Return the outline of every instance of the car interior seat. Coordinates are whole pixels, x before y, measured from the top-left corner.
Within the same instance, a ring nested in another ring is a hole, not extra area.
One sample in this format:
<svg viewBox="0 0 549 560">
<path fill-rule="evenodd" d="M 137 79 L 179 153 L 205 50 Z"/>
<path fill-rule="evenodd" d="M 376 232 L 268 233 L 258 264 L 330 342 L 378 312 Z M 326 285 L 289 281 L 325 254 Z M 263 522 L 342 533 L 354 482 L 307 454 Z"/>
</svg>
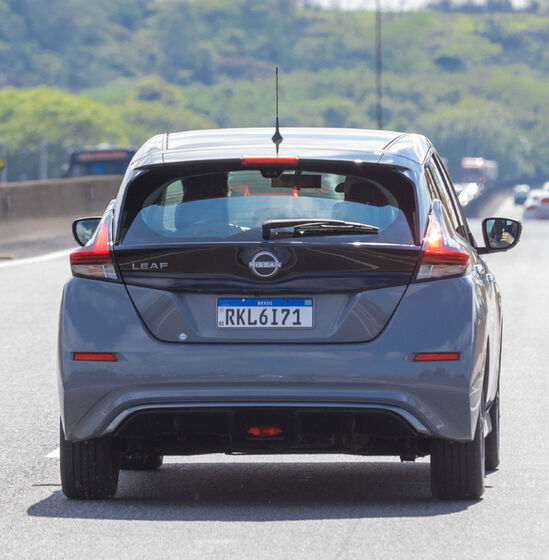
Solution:
<svg viewBox="0 0 549 560">
<path fill-rule="evenodd" d="M 228 227 L 228 213 L 227 202 L 228 192 L 227 173 L 214 174 L 195 176 L 183 179 L 183 195 L 182 202 L 177 205 L 175 212 L 175 226 L 177 230 L 199 227 L 204 224 L 212 224 L 216 231 L 221 227 Z"/>
</svg>

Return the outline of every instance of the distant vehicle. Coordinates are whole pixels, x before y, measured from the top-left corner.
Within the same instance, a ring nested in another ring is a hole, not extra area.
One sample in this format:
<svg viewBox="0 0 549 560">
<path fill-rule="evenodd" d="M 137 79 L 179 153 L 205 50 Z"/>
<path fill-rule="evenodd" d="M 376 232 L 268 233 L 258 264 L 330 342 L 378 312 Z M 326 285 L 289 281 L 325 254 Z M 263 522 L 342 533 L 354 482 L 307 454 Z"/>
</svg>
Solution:
<svg viewBox="0 0 549 560">
<path fill-rule="evenodd" d="M 69 158 L 69 162 L 63 171 L 63 177 L 77 177 L 97 175 L 123 175 L 135 153 L 135 149 L 108 147 L 97 147 L 95 148 L 83 149 L 72 152 Z"/>
<path fill-rule="evenodd" d="M 542 189 L 535 189 L 530 191 L 524 204 L 524 208 L 523 219 L 549 219 L 549 191 Z"/>
<path fill-rule="evenodd" d="M 526 184 L 518 184 L 513 188 L 514 200 L 515 204 L 521 205 L 526 201 L 528 194 L 530 190 L 530 186 Z"/>
<path fill-rule="evenodd" d="M 466 206 L 479 195 L 480 191 L 479 185 L 474 182 L 469 183 L 454 183 L 454 187 L 460 203 L 464 207 Z"/>
<path fill-rule="evenodd" d="M 60 311 L 58 380 L 61 403 L 60 460 L 62 491 L 72 499 L 103 499 L 115 495 L 120 470 L 156 470 L 162 465 L 163 455 L 226 454 L 337 453 L 396 456 L 408 462 L 430 454 L 432 493 L 439 499 L 478 499 L 484 490 L 485 469 L 494 470 L 499 462 L 499 386 L 502 318 L 499 289 L 483 255 L 513 248 L 520 239 L 521 223 L 503 217 L 483 220 L 484 246 L 475 242 L 446 170 L 431 143 L 424 136 L 382 131 L 286 127 L 280 155 L 275 151 L 270 128 L 172 132 L 152 139 L 140 150 L 103 217 L 78 219 L 72 228 L 79 246 L 70 256 L 73 277 L 66 283 Z"/>
<path fill-rule="evenodd" d="M 490 188 L 494 186 L 498 176 L 498 165 L 496 161 L 485 159 L 481 157 L 463 157 L 461 163 L 461 173 L 460 182 L 465 183 L 469 183 L 473 182 L 478 184 L 481 190 L 485 188 Z"/>
</svg>

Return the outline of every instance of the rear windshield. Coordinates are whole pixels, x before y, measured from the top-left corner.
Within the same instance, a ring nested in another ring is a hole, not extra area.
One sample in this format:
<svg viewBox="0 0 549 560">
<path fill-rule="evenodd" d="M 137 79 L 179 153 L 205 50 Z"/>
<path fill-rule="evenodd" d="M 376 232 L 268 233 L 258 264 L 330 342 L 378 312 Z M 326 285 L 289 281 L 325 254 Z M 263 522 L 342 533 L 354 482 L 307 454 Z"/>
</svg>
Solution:
<svg viewBox="0 0 549 560">
<path fill-rule="evenodd" d="M 370 225 L 380 229 L 374 235 L 338 234 L 337 238 L 356 238 L 362 241 L 378 243 L 413 244 L 414 192 L 413 184 L 401 173 L 394 171 L 377 172 L 375 177 L 300 169 L 275 172 L 271 170 L 244 170 L 168 177 L 164 174 L 146 173 L 135 180 L 136 186 L 129 185 L 123 216 L 121 241 L 123 245 L 170 244 L 207 241 L 257 241 L 262 239 L 262 225 L 269 220 L 294 219 L 314 219 L 337 220 Z M 324 242 L 330 234 L 322 236 Z"/>
</svg>

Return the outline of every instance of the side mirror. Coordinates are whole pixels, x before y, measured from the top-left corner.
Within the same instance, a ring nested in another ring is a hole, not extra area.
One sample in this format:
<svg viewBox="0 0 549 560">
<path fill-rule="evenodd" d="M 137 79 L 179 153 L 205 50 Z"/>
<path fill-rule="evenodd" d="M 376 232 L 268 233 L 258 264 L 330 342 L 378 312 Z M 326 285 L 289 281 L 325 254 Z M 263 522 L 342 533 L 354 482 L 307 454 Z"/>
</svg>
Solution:
<svg viewBox="0 0 549 560">
<path fill-rule="evenodd" d="M 72 229 L 73 235 L 77 243 L 82 246 L 86 245 L 93 236 L 101 220 L 101 217 L 91 217 L 87 218 L 81 218 L 74 221 L 72 225 Z"/>
<path fill-rule="evenodd" d="M 482 231 L 485 244 L 484 248 L 479 249 L 480 254 L 506 251 L 512 248 L 519 242 L 522 230 L 522 224 L 515 220 L 504 218 L 485 218 L 482 223 Z"/>
</svg>

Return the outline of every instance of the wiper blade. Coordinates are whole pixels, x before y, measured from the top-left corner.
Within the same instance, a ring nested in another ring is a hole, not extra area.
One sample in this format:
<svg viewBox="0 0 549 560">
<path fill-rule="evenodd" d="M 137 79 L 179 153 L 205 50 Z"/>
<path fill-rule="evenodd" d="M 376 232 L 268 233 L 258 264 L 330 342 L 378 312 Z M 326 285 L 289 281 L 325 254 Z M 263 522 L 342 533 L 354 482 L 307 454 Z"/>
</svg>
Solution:
<svg viewBox="0 0 549 560">
<path fill-rule="evenodd" d="M 263 239 L 271 239 L 273 230 L 280 229 L 293 228 L 292 232 L 289 232 L 289 236 L 316 235 L 331 235 L 374 234 L 378 233 L 379 228 L 375 226 L 363 223 L 332 219 L 283 219 L 279 220 L 269 220 L 263 223 L 262 227 Z M 288 236 L 288 232 L 278 232 L 276 236 Z"/>
</svg>

